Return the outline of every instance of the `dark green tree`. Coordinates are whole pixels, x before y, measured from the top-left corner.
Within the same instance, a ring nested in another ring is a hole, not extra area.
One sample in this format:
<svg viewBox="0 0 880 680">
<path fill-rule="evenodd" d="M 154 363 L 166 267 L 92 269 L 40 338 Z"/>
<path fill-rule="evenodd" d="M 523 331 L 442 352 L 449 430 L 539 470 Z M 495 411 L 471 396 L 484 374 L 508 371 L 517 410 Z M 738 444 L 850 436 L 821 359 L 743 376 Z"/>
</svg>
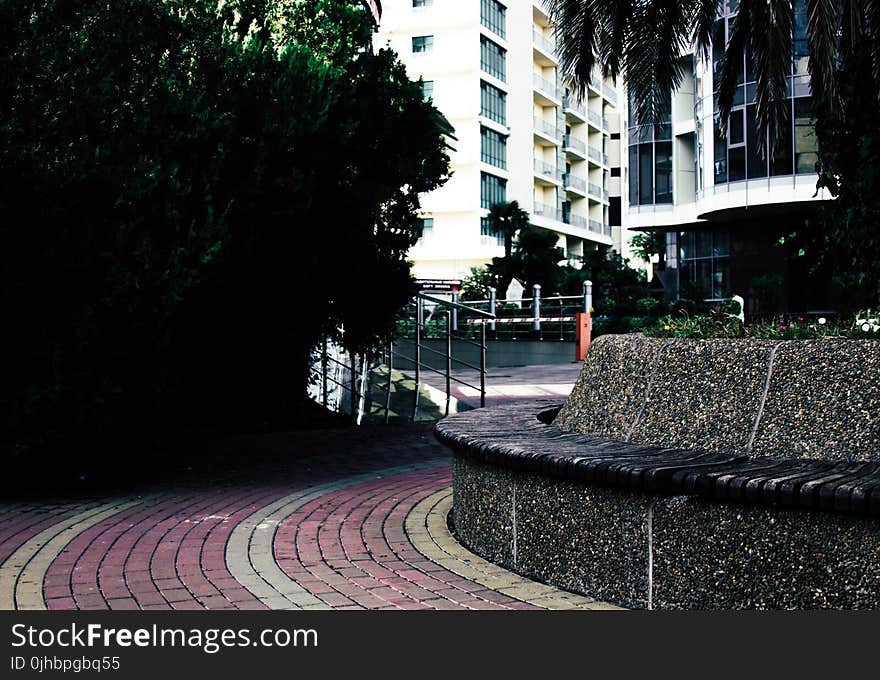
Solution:
<svg viewBox="0 0 880 680">
<path fill-rule="evenodd" d="M 207 0 L 0 0 L 0 310 L 6 330 L 0 360 L 0 442 L 20 445 L 59 442 L 93 450 L 126 434 L 136 444 L 185 427 L 257 428 L 287 426 L 298 418 L 307 381 L 312 350 L 321 337 L 345 329 L 345 343 L 360 347 L 391 328 L 394 311 L 411 293 L 406 252 L 415 240 L 419 194 L 436 188 L 448 175 L 447 126 L 390 50 L 367 50 L 373 23 L 359 2 L 340 0 L 233 0 L 220 4 Z M 364 305 L 364 290 L 376 291 Z"/>
</svg>

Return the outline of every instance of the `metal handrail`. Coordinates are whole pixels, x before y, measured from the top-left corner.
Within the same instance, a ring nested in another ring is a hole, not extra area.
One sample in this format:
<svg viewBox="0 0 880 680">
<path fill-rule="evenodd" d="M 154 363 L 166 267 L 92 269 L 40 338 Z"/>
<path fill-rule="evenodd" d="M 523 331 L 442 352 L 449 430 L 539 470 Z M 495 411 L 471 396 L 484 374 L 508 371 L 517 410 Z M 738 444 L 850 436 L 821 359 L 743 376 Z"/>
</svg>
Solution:
<svg viewBox="0 0 880 680">
<path fill-rule="evenodd" d="M 417 298 L 461 310 L 471 312 L 475 314 L 489 318 L 494 318 L 494 313 L 486 312 L 463 304 L 435 297 L 423 293 L 419 293 L 415 295 Z"/>
</svg>

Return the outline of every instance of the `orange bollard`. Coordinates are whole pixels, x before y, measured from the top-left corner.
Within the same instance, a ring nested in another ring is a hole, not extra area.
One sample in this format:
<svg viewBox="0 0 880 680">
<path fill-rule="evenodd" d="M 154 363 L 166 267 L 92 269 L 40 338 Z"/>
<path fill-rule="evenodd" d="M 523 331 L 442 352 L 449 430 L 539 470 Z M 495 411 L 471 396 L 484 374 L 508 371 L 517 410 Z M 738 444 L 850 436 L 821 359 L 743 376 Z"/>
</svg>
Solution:
<svg viewBox="0 0 880 680">
<path fill-rule="evenodd" d="M 576 361 L 584 361 L 591 342 L 591 315 L 585 312 L 578 312 L 576 315 Z"/>
</svg>

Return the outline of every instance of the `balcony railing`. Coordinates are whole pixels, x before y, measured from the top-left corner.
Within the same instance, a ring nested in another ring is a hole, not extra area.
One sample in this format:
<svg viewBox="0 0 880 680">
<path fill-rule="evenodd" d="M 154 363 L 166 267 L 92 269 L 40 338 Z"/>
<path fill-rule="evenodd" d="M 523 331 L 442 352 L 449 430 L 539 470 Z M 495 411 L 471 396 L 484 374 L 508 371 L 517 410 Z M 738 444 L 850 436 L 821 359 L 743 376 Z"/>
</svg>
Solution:
<svg viewBox="0 0 880 680">
<path fill-rule="evenodd" d="M 535 88 L 555 99 L 561 99 L 560 93 L 555 83 L 552 82 L 537 74 L 533 74 L 533 80 Z"/>
<path fill-rule="evenodd" d="M 545 134 L 557 139 L 560 137 L 560 131 L 555 124 L 537 116 L 534 116 L 534 125 L 536 129 Z"/>
<path fill-rule="evenodd" d="M 602 116 L 602 124 L 605 129 L 609 129 L 610 128 L 608 116 Z"/>
<path fill-rule="evenodd" d="M 561 174 L 557 167 L 539 159 L 534 159 L 534 165 L 535 173 L 554 181 L 561 182 Z"/>
<path fill-rule="evenodd" d="M 583 216 L 575 214 L 568 214 L 564 216 L 564 222 L 567 224 L 578 227 L 583 229 L 587 229 L 587 219 Z"/>
<path fill-rule="evenodd" d="M 601 128 L 602 124 L 602 116 L 597 112 L 588 109 L 587 114 L 588 120 L 596 126 Z"/>
<path fill-rule="evenodd" d="M 604 225 L 603 229 L 604 231 L 604 235 L 609 238 L 612 238 L 613 232 L 611 225 Z"/>
<path fill-rule="evenodd" d="M 571 110 L 577 113 L 582 117 L 586 115 L 586 110 L 584 106 L 579 102 L 570 94 L 565 94 L 563 100 L 564 108 Z"/>
<path fill-rule="evenodd" d="M 614 104 L 617 105 L 617 94 L 615 90 L 609 85 L 603 84 L 602 90 L 604 95 Z"/>
<path fill-rule="evenodd" d="M 591 218 L 589 221 L 589 231 L 594 233 L 603 234 L 603 226 L 601 222 L 597 220 Z"/>
<path fill-rule="evenodd" d="M 534 42 L 541 50 L 555 58 L 556 46 L 555 41 L 547 37 L 534 29 L 533 34 Z"/>
<path fill-rule="evenodd" d="M 601 150 L 597 149 L 596 147 L 590 146 L 588 150 L 588 154 L 589 158 L 600 164 L 602 158 L 602 154 Z"/>
<path fill-rule="evenodd" d="M 539 202 L 535 202 L 533 211 L 535 215 L 562 222 L 562 211 L 555 207 L 545 204 Z"/>
<path fill-rule="evenodd" d="M 609 158 L 607 154 L 603 153 L 602 156 L 602 163 L 607 166 L 608 164 L 609 166 Z"/>
<path fill-rule="evenodd" d="M 603 191 L 601 187 L 591 182 L 588 185 L 588 193 L 589 195 L 598 199 L 602 199 Z"/>
<path fill-rule="evenodd" d="M 586 181 L 569 173 L 563 173 L 563 182 L 565 186 L 578 190 L 582 193 L 586 193 Z"/>
<path fill-rule="evenodd" d="M 570 134 L 566 134 L 564 137 L 564 146 L 567 148 L 571 148 L 581 152 L 582 153 L 586 153 L 587 145 L 585 141 L 581 139 Z"/>
</svg>

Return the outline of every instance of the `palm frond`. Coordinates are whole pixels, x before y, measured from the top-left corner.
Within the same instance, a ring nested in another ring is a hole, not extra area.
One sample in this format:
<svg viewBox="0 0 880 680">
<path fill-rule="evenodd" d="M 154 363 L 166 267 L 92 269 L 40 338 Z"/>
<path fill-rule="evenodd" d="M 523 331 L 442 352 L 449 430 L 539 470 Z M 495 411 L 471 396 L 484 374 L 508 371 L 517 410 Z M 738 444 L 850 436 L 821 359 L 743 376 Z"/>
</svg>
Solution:
<svg viewBox="0 0 880 680">
<path fill-rule="evenodd" d="M 677 0 L 649 0 L 634 6 L 630 24 L 632 35 L 625 52 L 625 73 L 631 101 L 635 107 L 634 118 L 641 122 L 658 122 L 661 113 L 668 108 L 672 90 L 681 83 L 684 73 L 681 56 L 688 51 L 691 34 L 689 18 L 685 14 L 687 5 Z"/>
<path fill-rule="evenodd" d="M 791 74 L 792 49 L 793 8 L 791 0 L 774 0 L 770 2 L 750 2 L 752 16 L 751 27 L 761 29 L 750 31 L 748 55 L 756 71 L 756 123 L 762 139 L 769 133 L 771 149 L 783 132 L 789 115 L 788 96 L 789 78 Z"/>
<path fill-rule="evenodd" d="M 832 112 L 837 109 L 837 92 L 835 75 L 836 67 L 836 39 L 839 11 L 837 0 L 807 0 L 808 26 L 809 65 L 812 93 L 819 105 Z"/>
<path fill-rule="evenodd" d="M 630 37 L 630 20 L 633 9 L 633 0 L 617 0 L 613 2 L 602 2 L 597 4 L 598 18 L 598 56 L 603 68 L 603 75 L 612 77 L 616 79 L 623 67 L 623 57 L 627 43 Z"/>
<path fill-rule="evenodd" d="M 602 0 L 548 0 L 548 7 L 553 23 L 556 28 L 555 34 L 561 70 L 571 89 L 579 96 L 583 96 L 589 83 L 599 50 L 598 39 L 599 30 L 597 21 L 598 15 L 597 6 Z"/>
<path fill-rule="evenodd" d="M 724 0 L 695 0 L 693 10 L 693 42 L 696 44 L 697 54 L 706 59 L 710 58 L 711 47 L 714 25 L 717 18 L 719 6 Z"/>
</svg>

